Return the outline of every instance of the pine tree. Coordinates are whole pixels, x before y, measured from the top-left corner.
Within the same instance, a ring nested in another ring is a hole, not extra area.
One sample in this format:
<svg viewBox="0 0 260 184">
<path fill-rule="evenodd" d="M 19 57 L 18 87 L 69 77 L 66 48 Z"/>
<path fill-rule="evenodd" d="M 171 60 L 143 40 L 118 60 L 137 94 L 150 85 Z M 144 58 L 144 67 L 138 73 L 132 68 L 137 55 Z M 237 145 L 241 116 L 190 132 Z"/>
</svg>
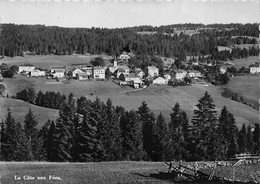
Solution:
<svg viewBox="0 0 260 184">
<path fill-rule="evenodd" d="M 187 153 L 187 149 L 188 129 L 188 121 L 186 113 L 182 110 L 181 111 L 179 103 L 176 103 L 172 110 L 172 113 L 170 114 L 171 118 L 169 125 L 170 144 L 171 144 L 169 149 L 172 153 L 172 159 L 180 160 L 184 158 Z"/>
<path fill-rule="evenodd" d="M 39 106 L 43 106 L 43 101 L 44 95 L 41 90 L 40 90 L 37 95 L 35 102 L 35 104 Z"/>
<path fill-rule="evenodd" d="M 250 124 L 247 126 L 246 134 L 247 140 L 247 152 L 251 153 L 252 151 L 253 153 L 253 141 L 252 128 Z"/>
<path fill-rule="evenodd" d="M 98 133 L 97 128 L 98 122 L 93 118 L 87 115 L 84 115 L 83 119 L 79 127 L 77 132 L 76 130 L 76 139 L 77 139 L 76 143 L 76 147 L 77 155 L 75 156 L 75 160 L 78 161 L 82 162 L 97 161 L 101 161 L 99 158 L 99 153 L 102 148 L 101 143 L 98 139 Z"/>
<path fill-rule="evenodd" d="M 105 134 L 103 134 L 102 139 L 101 138 L 105 151 L 105 153 L 104 160 L 107 161 L 117 160 L 122 158 L 122 136 L 121 138 L 122 131 L 120 125 L 120 117 L 116 112 L 114 107 L 110 99 L 108 99 L 106 103 L 106 115 L 107 117 L 105 121 L 104 126 Z"/>
<path fill-rule="evenodd" d="M 122 124 L 123 130 L 122 128 L 123 142 L 123 146 L 124 156 L 126 160 L 141 160 L 144 158 L 145 152 L 143 148 L 142 130 L 141 128 L 142 126 L 137 113 L 135 111 L 131 110 L 130 112 L 126 112 L 125 116 L 122 119 Z"/>
<path fill-rule="evenodd" d="M 221 151 L 220 144 L 218 139 L 217 130 L 217 121 L 215 107 L 212 97 L 209 95 L 207 91 L 206 91 L 204 95 L 199 101 L 200 102 L 196 105 L 197 109 L 194 110 L 194 115 L 192 121 L 193 125 L 192 130 L 192 136 L 194 148 L 195 154 L 194 152 L 195 159 L 202 160 L 214 160 L 218 157 L 219 153 L 217 152 Z"/>
<path fill-rule="evenodd" d="M 239 152 L 242 153 L 246 153 L 247 151 L 247 144 L 246 129 L 245 124 L 243 124 L 241 129 L 238 134 L 238 140 Z"/>
<path fill-rule="evenodd" d="M 222 137 L 223 155 L 224 153 L 223 157 L 225 157 L 229 158 L 234 157 L 237 151 L 238 151 L 237 140 L 237 132 L 238 132 L 235 120 L 232 114 L 227 110 L 226 106 L 224 106 L 221 111 L 221 113 L 219 119 L 219 130 L 220 134 L 219 136 L 220 140 Z"/>
<path fill-rule="evenodd" d="M 152 160 L 155 161 L 162 161 L 166 159 L 166 147 L 168 139 L 168 134 L 167 125 L 164 118 L 162 114 L 160 113 L 157 118 L 156 122 L 154 125 L 153 132 L 154 130 L 152 142 L 153 144 L 153 149 Z"/>
<path fill-rule="evenodd" d="M 27 142 L 27 147 L 28 155 L 30 160 L 35 160 L 39 154 L 39 145 L 40 143 L 38 139 L 38 129 L 35 127 L 39 124 L 38 123 L 31 109 L 28 110 L 30 111 L 26 114 L 24 122 L 24 130 Z"/>
<path fill-rule="evenodd" d="M 44 142 L 44 147 L 46 150 L 46 156 L 48 161 L 56 161 L 56 157 L 55 153 L 56 155 L 55 140 L 55 131 L 56 129 L 54 121 L 52 121 L 50 127 L 48 129 L 47 135 L 46 142 Z"/>
<path fill-rule="evenodd" d="M 61 161 L 59 162 L 66 161 L 72 161 L 73 159 L 72 154 L 72 150 L 74 143 L 74 120 L 75 116 L 74 111 L 67 103 L 63 103 L 61 108 L 60 108 L 58 120 L 57 118 L 56 122 L 55 129 L 53 137 L 53 150 L 54 148 L 53 156 L 54 160 L 52 161 Z"/>
<path fill-rule="evenodd" d="M 2 125 L 1 134 L 1 144 L 2 160 L 7 161 L 13 161 L 26 160 L 24 153 L 24 138 L 22 129 L 20 124 L 15 122 L 15 121 L 10 110 L 11 109 L 7 109 L 8 112 L 5 120 Z"/>
<path fill-rule="evenodd" d="M 140 119 L 140 121 L 142 125 L 143 141 L 143 145 L 144 149 L 146 152 L 148 156 L 147 160 L 148 159 L 151 159 L 152 157 L 153 148 L 151 140 L 152 140 L 153 136 L 153 129 L 155 121 L 155 117 L 154 115 L 149 108 L 147 104 L 143 101 L 141 106 L 138 108 L 138 112 Z"/>
<path fill-rule="evenodd" d="M 253 152 L 257 154 L 259 154 L 260 152 L 260 131 L 259 124 L 255 124 L 255 126 L 253 134 L 253 139 L 254 143 Z"/>
</svg>

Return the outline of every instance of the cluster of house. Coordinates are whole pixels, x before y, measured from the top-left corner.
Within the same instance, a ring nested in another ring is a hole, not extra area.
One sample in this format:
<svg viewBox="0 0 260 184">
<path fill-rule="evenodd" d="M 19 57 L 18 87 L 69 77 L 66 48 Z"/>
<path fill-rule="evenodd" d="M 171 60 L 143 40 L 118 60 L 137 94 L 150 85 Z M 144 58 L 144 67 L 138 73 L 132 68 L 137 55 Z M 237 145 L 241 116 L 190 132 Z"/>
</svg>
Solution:
<svg viewBox="0 0 260 184">
<path fill-rule="evenodd" d="M 174 79 L 179 80 L 183 80 L 187 76 L 191 78 L 201 77 L 201 73 L 196 70 L 187 70 L 189 71 L 181 70 L 173 70 L 166 73 L 162 76 L 159 76 L 159 69 L 154 66 L 150 66 L 146 67 L 144 71 L 139 68 L 132 70 L 126 65 L 118 65 L 116 59 L 111 66 L 106 67 L 96 66 L 92 66 L 85 64 L 81 64 L 73 65 L 71 70 L 64 67 L 53 67 L 48 71 L 37 68 L 31 65 L 25 65 L 19 66 L 19 73 L 22 74 L 33 77 L 43 77 L 43 76 L 55 78 L 62 78 L 68 76 L 70 76 L 78 80 L 97 79 L 105 79 L 106 70 L 110 70 L 111 75 L 120 80 L 120 85 L 131 85 L 137 88 L 143 86 L 144 80 L 148 80 L 154 84 L 167 84 L 170 80 Z M 129 58 L 121 58 L 126 60 Z"/>
<path fill-rule="evenodd" d="M 260 73 L 260 62 L 256 62 L 256 63 L 249 66 L 249 69 L 250 73 L 255 74 L 256 73 Z"/>
</svg>

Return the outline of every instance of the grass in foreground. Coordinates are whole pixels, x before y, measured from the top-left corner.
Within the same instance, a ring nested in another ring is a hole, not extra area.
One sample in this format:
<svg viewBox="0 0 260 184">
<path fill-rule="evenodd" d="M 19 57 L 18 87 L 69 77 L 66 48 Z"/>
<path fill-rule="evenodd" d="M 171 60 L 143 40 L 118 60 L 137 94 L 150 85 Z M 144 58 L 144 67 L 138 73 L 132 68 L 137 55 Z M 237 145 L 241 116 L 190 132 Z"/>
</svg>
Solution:
<svg viewBox="0 0 260 184">
<path fill-rule="evenodd" d="M 0 162 L 0 174 L 1 176 L 0 181 L 4 184 L 6 183 L 11 184 L 21 184 L 28 183 L 32 184 L 37 183 L 46 183 L 50 184 L 54 183 L 71 184 L 82 184 L 86 183 L 91 184 L 123 184 L 130 183 L 134 184 L 136 183 L 140 184 L 149 183 L 155 184 L 166 183 L 222 183 L 214 181 L 212 182 L 207 181 L 201 182 L 197 181 L 189 182 L 188 181 L 176 182 L 172 180 L 171 175 L 167 175 L 167 166 L 162 162 L 137 162 L 124 161 L 120 162 L 112 162 L 90 163 L 58 163 L 36 162 Z M 257 177 L 259 173 L 258 169 L 260 166 L 259 164 L 238 167 L 235 173 L 236 179 L 249 182 L 254 180 L 253 177 Z M 227 167 L 222 167 L 216 170 L 216 176 L 225 177 L 232 179 L 232 169 Z"/>
</svg>

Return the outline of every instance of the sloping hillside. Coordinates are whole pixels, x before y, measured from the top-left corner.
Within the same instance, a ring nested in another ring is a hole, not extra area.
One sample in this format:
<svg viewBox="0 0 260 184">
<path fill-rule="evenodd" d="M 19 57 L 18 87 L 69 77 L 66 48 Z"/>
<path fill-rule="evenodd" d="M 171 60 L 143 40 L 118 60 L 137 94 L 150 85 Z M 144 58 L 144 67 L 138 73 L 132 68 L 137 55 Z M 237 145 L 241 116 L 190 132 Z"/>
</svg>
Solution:
<svg viewBox="0 0 260 184">
<path fill-rule="evenodd" d="M 10 108 L 11 112 L 12 112 L 15 119 L 16 120 L 21 123 L 23 123 L 25 115 L 29 111 L 30 107 L 34 113 L 36 117 L 39 122 L 38 127 L 42 127 L 44 124 L 48 119 L 52 120 L 56 120 L 56 119 L 58 115 L 58 110 L 55 110 L 47 108 L 39 107 L 25 102 L 20 100 L 9 98 L 5 98 L 1 97 L 0 100 L 1 109 L 0 114 L 0 120 L 4 120 L 7 113 L 7 108 Z"/>
<path fill-rule="evenodd" d="M 205 91 L 208 91 L 213 98 L 214 102 L 216 105 L 216 109 L 219 113 L 225 104 L 229 111 L 234 114 L 237 122 L 238 127 L 241 127 L 243 123 L 250 124 L 259 123 L 258 115 L 259 117 L 259 112 L 243 104 L 228 99 L 221 96 L 221 89 L 214 86 L 207 86 L 209 87 L 201 86 L 193 86 L 179 87 L 175 88 L 165 85 L 160 86 L 152 86 L 148 89 L 145 89 L 141 91 L 127 93 L 123 94 L 109 95 L 99 95 L 98 97 L 105 101 L 109 98 L 111 99 L 114 105 L 119 105 L 124 107 L 129 110 L 132 109 L 137 109 L 141 105 L 142 101 L 146 101 L 150 108 L 158 114 L 159 112 L 163 113 L 168 121 L 170 120 L 169 115 L 173 106 L 178 102 L 183 110 L 185 110 L 190 118 L 192 118 L 194 109 L 195 109 L 199 99 L 204 95 Z M 94 99 L 95 96 L 88 98 Z"/>
</svg>

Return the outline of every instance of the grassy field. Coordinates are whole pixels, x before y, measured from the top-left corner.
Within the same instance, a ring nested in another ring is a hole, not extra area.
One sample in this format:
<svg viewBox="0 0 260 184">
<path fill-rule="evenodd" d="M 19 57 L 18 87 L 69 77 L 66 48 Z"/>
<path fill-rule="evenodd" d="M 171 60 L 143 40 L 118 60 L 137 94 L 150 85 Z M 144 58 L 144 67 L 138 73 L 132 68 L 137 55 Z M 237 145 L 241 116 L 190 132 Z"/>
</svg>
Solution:
<svg viewBox="0 0 260 184">
<path fill-rule="evenodd" d="M 238 69 L 242 67 L 243 66 L 247 68 L 249 67 L 249 65 L 256 63 L 254 62 L 259 62 L 259 56 L 254 56 L 256 57 L 249 57 L 245 59 L 246 58 L 242 59 L 236 59 L 233 61 L 231 61 L 229 62 L 234 64 L 234 67 L 238 68 Z"/>
<path fill-rule="evenodd" d="M 114 93 L 124 91 L 131 90 L 134 88 L 120 86 L 111 81 L 112 80 L 106 81 L 83 81 L 75 80 L 65 81 L 67 80 L 57 82 L 56 80 L 52 79 L 28 77 L 25 77 L 20 75 L 16 75 L 16 78 L 10 78 L 9 80 L 7 77 L 3 83 L 6 85 L 8 96 L 16 95 L 16 93 L 26 88 L 27 87 L 33 87 L 37 93 L 40 90 L 44 92 L 49 91 L 54 91 L 58 92 L 59 91 L 63 94 L 69 95 L 69 93 L 73 92 L 73 93 L 76 97 L 85 96 L 89 96 L 91 93 L 97 95 Z"/>
<path fill-rule="evenodd" d="M 14 79 L 5 79 L 4 83 L 6 84 L 9 96 L 14 95 L 26 87 L 34 87 L 37 93 L 39 90 L 46 91 L 59 91 L 67 95 L 72 91 L 76 97 L 85 96 L 91 99 L 98 97 L 105 102 L 109 98 L 112 100 L 113 104 L 125 107 L 127 110 L 136 109 L 141 105 L 142 101 L 146 101 L 149 106 L 156 114 L 163 113 L 167 121 L 169 121 L 172 107 L 178 102 L 183 110 L 185 110 L 190 118 L 193 116 L 193 111 L 198 101 L 203 95 L 208 90 L 215 103 L 217 111 L 219 112 L 225 104 L 229 110 L 234 113 L 239 127 L 241 127 L 243 123 L 250 123 L 254 124 L 259 122 L 258 116 L 259 112 L 246 105 L 239 103 L 223 97 L 221 95 L 222 90 L 218 87 L 212 86 L 207 87 L 198 85 L 174 88 L 167 85 L 162 85 L 160 86 L 154 85 L 147 89 L 143 89 L 139 91 L 131 92 L 124 92 L 127 91 L 131 91 L 134 89 L 127 87 L 122 87 L 117 85 L 111 81 L 95 81 L 89 82 L 73 81 L 67 82 L 65 81 L 58 83 L 54 80 L 48 80 L 44 78 L 30 78 L 18 76 Z M 257 83 L 256 79 L 253 83 Z"/>
<path fill-rule="evenodd" d="M 28 78 L 17 75 L 15 79 L 5 79 L 4 83 L 6 86 L 9 97 L 24 89 L 26 87 L 33 87 L 37 93 L 39 90 L 46 91 L 59 91 L 67 95 L 71 92 L 77 97 L 86 96 L 91 99 L 94 99 L 97 95 L 101 100 L 105 101 L 109 98 L 111 98 L 114 105 L 124 106 L 127 110 L 136 109 L 140 106 L 142 101 L 146 101 L 150 108 L 158 115 L 161 111 L 165 116 L 167 121 L 169 121 L 172 107 L 178 102 L 180 103 L 182 109 L 185 110 L 190 118 L 193 116 L 193 111 L 198 101 L 203 95 L 208 90 L 216 105 L 216 110 L 220 111 L 224 105 L 234 114 L 239 127 L 244 123 L 259 123 L 259 112 L 245 105 L 220 96 L 224 89 L 213 86 L 190 86 L 174 88 L 166 85 L 156 86 L 152 86 L 148 89 L 144 89 L 140 91 L 124 93 L 127 91 L 132 91 L 132 88 L 119 86 L 111 81 L 97 81 L 83 82 L 75 80 L 57 82 L 54 80 L 42 78 Z M 28 62 L 44 68 L 58 65 L 62 66 L 67 64 L 76 63 L 81 63 L 89 60 L 91 56 L 85 56 L 76 55 L 72 56 L 33 56 L 22 58 L 13 59 L 5 58 L 1 62 L 5 60 L 11 63 L 12 62 L 15 64 Z M 230 83 L 228 87 L 235 90 L 240 90 L 243 95 L 251 100 L 258 101 L 259 97 L 259 82 L 257 78 L 251 79 L 253 78 L 244 79 L 235 77 L 231 79 Z M 234 63 L 238 66 L 246 66 L 257 61 L 259 57 L 250 57 L 245 60 L 235 60 Z M 14 108 L 17 114 L 25 114 L 28 109 L 23 110 L 22 108 L 18 109 L 18 105 L 11 100 L 7 100 L 4 104 L 5 104 L 4 108 L 9 105 L 11 109 Z M 53 118 L 55 113 L 51 111 L 49 114 L 51 114 Z M 250 90 L 252 86 L 255 90 Z M 25 104 L 22 106 L 31 106 Z M 247 85 L 251 85 L 250 89 Z M 37 112 L 38 115 L 42 114 Z M 43 119 L 40 116 L 39 119 Z"/>
<path fill-rule="evenodd" d="M 190 86 L 173 88 L 166 85 L 160 86 L 152 86 L 148 89 L 145 89 L 141 91 L 134 92 L 122 94 L 112 95 L 98 95 L 104 102 L 109 98 L 111 99 L 114 105 L 118 105 L 123 106 L 128 110 L 132 109 L 136 109 L 140 106 L 142 101 L 146 101 L 150 108 L 158 115 L 161 111 L 165 116 L 166 120 L 169 121 L 172 107 L 178 102 L 183 110 L 187 112 L 189 118 L 192 118 L 194 109 L 195 109 L 199 99 L 204 95 L 205 91 L 208 91 L 213 98 L 216 105 L 216 109 L 219 114 L 224 105 L 226 105 L 229 111 L 233 113 L 235 116 L 238 127 L 241 127 L 243 123 L 247 124 L 249 123 L 253 124 L 255 123 L 259 123 L 259 112 L 246 105 L 228 99 L 221 96 L 221 89 L 214 86 L 210 86 L 206 87 L 202 86 Z M 93 95 L 92 99 L 96 98 Z"/>
<path fill-rule="evenodd" d="M 258 75 L 246 75 L 244 76 L 238 76 L 231 78 L 231 79 L 227 85 L 226 88 L 234 92 L 239 94 L 246 98 L 247 101 L 254 104 L 255 106 L 259 106 L 260 92 L 260 87 L 259 89 L 260 83 L 260 76 Z"/>
<path fill-rule="evenodd" d="M 42 183 L 55 184 L 59 183 L 66 184 L 134 184 L 149 184 L 184 183 L 188 181 L 176 182 L 172 181 L 167 172 L 167 165 L 162 162 L 135 162 L 123 161 L 121 162 L 112 162 L 90 163 L 66 163 L 28 162 L 29 163 L 23 162 L 18 163 L 16 162 L 0 162 L 0 176 L 1 174 L 0 182 L 4 184 L 35 184 Z M 252 181 L 252 177 L 256 176 L 259 164 L 248 166 L 243 166 L 239 169 L 236 170 L 236 179 L 240 179 L 243 181 Z M 231 179 L 232 177 L 232 171 L 228 168 L 220 168 L 221 170 L 216 169 L 216 176 L 224 176 Z M 195 181 L 195 182 L 187 182 L 194 184 L 201 183 L 228 183 L 224 182 Z"/>
<path fill-rule="evenodd" d="M 12 112 L 15 119 L 17 121 L 21 123 L 23 123 L 26 112 L 27 114 L 30 108 L 31 108 L 35 115 L 38 121 L 39 122 L 38 127 L 42 127 L 47 120 L 47 119 L 54 120 L 58 117 L 58 110 L 48 109 L 50 108 L 45 108 L 37 106 L 27 103 L 23 101 L 10 98 L 6 98 L 0 97 L 1 110 L 0 113 L 0 121 L 5 119 L 7 112 L 7 108 L 10 108 L 11 112 Z"/>
<path fill-rule="evenodd" d="M 12 65 L 21 65 L 25 63 L 29 63 L 35 65 L 33 66 L 39 67 L 45 69 L 49 69 L 54 66 L 68 66 L 72 64 L 87 63 L 88 63 L 94 58 L 98 56 L 99 55 L 87 55 L 89 56 L 81 55 L 68 55 L 62 56 L 49 55 L 45 56 L 30 56 L 11 58 L 7 57 L 3 59 L 0 60 L 0 64 L 4 63 Z M 106 59 L 112 59 L 111 57 L 104 55 L 100 55 Z M 109 61 L 105 62 L 108 63 L 108 62 Z"/>
<path fill-rule="evenodd" d="M 1 181 L 4 184 L 24 184 L 31 183 L 29 184 L 38 183 L 49 183 L 75 184 L 98 184 L 133 183 L 168 183 L 148 176 L 151 174 L 156 174 L 160 172 L 166 172 L 167 168 L 164 163 L 144 162 L 112 162 L 110 163 L 67 163 L 0 163 L 0 167 Z M 16 178 L 25 176 L 28 175 L 35 177 L 35 180 L 27 181 L 23 179 L 19 181 L 15 180 L 15 175 Z M 62 178 L 58 180 L 49 179 L 50 175 Z M 46 177 L 46 180 L 43 181 L 37 180 L 37 177 Z"/>
</svg>

